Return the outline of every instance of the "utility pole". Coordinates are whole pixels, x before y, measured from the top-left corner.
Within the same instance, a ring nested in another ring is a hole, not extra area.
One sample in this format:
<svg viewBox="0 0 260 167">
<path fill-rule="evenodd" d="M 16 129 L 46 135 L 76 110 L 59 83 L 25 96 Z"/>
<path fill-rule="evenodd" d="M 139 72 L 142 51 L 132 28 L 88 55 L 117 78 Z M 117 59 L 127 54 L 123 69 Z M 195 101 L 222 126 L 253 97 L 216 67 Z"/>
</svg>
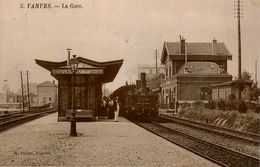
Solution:
<svg viewBox="0 0 260 167">
<path fill-rule="evenodd" d="M 29 81 L 28 77 L 29 79 L 28 74 L 28 69 L 27 71 L 27 86 L 28 100 L 28 111 L 30 111 L 30 97 L 29 92 L 30 94 L 29 89 Z"/>
<path fill-rule="evenodd" d="M 257 60 L 255 60 L 255 83 L 258 84 L 257 71 L 258 67 L 257 64 Z M 256 86 L 257 86 L 257 85 L 256 84 Z"/>
<path fill-rule="evenodd" d="M 238 27 L 238 76 L 239 84 L 238 88 L 239 86 L 238 91 L 238 104 L 242 103 L 241 102 L 241 28 L 240 23 L 241 15 L 244 13 L 241 13 L 241 4 L 240 0 L 237 0 L 237 11 Z"/>
<path fill-rule="evenodd" d="M 157 58 L 157 49 L 155 50 L 156 56 L 156 77 L 158 75 L 158 71 Z"/>
<path fill-rule="evenodd" d="M 22 104 L 22 110 L 24 113 L 24 99 L 23 88 L 24 88 L 23 84 L 23 80 L 22 71 L 20 71 L 21 79 L 21 90 Z"/>
</svg>

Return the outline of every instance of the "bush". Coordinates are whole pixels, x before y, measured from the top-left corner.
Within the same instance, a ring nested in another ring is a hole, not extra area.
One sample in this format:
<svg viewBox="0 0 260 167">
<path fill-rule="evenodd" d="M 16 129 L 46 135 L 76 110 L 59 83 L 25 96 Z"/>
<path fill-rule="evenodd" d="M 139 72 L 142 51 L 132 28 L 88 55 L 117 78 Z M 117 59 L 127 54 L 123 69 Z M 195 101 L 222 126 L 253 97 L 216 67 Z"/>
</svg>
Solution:
<svg viewBox="0 0 260 167">
<path fill-rule="evenodd" d="M 216 108 L 216 102 L 212 101 L 207 102 L 209 103 L 205 103 L 204 107 L 207 108 L 208 108 L 212 110 Z"/>
<path fill-rule="evenodd" d="M 190 103 L 185 102 L 180 104 L 182 108 L 185 108 L 190 106 Z"/>
<path fill-rule="evenodd" d="M 225 101 L 224 100 L 220 100 L 217 104 L 219 109 L 222 110 L 226 110 L 226 106 L 227 106 Z"/>
<path fill-rule="evenodd" d="M 237 102 L 236 102 L 231 101 L 227 102 L 226 106 L 227 104 L 227 109 L 230 110 L 236 110 L 237 108 Z"/>
<path fill-rule="evenodd" d="M 231 102 L 235 102 L 236 100 L 236 95 L 232 93 L 233 94 L 231 94 L 228 96 L 228 100 Z"/>
<path fill-rule="evenodd" d="M 163 109 L 167 109 L 169 107 L 167 106 L 169 105 L 165 104 L 160 103 L 159 106 L 159 108 Z"/>
<path fill-rule="evenodd" d="M 193 102 L 192 105 L 195 106 L 202 106 L 204 103 L 200 101 L 195 101 L 197 102 Z"/>
<path fill-rule="evenodd" d="M 243 100 L 239 105 L 239 112 L 244 113 L 246 113 L 247 109 L 248 109 L 245 102 Z"/>
<path fill-rule="evenodd" d="M 174 103 L 170 103 L 169 106 L 170 109 L 174 109 L 175 108 L 175 104 Z"/>
<path fill-rule="evenodd" d="M 246 104 L 248 108 L 248 109 L 253 110 L 255 110 L 257 105 L 257 104 L 251 102 L 247 102 Z"/>
</svg>

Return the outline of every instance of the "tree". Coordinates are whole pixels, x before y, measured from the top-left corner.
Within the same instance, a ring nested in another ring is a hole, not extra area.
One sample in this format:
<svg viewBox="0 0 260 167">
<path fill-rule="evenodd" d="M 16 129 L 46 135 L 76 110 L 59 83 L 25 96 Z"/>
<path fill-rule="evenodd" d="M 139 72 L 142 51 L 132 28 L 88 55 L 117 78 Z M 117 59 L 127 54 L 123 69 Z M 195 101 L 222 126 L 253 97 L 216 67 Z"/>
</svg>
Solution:
<svg viewBox="0 0 260 167">
<path fill-rule="evenodd" d="M 245 85 L 249 85 L 251 88 L 251 86 L 254 82 L 251 78 L 251 74 L 249 72 L 245 71 L 243 71 L 243 73 L 241 75 L 241 80 L 240 82 L 238 77 L 235 77 L 234 81 L 235 85 L 235 87 L 239 88 L 240 86 L 241 91 L 244 89 Z"/>
<path fill-rule="evenodd" d="M 241 82 L 240 82 L 239 82 L 238 77 L 235 77 L 235 86 L 239 88 L 239 83 L 240 83 L 240 86 L 241 90 L 243 90 L 245 86 L 245 85 L 249 85 L 250 87 L 250 100 L 257 100 L 260 95 L 260 89 L 258 88 L 257 87 L 257 83 L 254 82 L 251 78 L 251 74 L 249 72 L 245 71 L 243 71 L 243 73 L 241 75 Z"/>
<path fill-rule="evenodd" d="M 251 87 L 250 90 L 250 100 L 252 100 L 257 101 L 259 96 L 260 96 L 260 88 L 257 87 L 257 83 L 254 82 Z"/>
</svg>

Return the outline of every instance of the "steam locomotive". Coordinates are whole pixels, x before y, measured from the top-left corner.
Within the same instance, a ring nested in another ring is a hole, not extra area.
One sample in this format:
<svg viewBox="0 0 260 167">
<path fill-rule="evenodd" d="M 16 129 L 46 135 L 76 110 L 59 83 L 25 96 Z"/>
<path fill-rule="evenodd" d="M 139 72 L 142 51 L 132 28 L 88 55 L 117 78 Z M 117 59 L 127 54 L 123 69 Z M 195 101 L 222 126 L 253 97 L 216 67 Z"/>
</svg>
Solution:
<svg viewBox="0 0 260 167">
<path fill-rule="evenodd" d="M 135 85 L 128 85 L 126 82 L 126 85 L 121 87 L 115 91 L 113 92 L 111 96 L 118 96 L 121 104 L 120 107 L 120 114 L 123 115 L 129 119 L 139 121 L 145 122 L 149 122 L 151 118 L 156 117 L 158 114 L 158 94 L 151 91 L 146 85 L 146 75 L 145 73 L 141 73 L 141 80 L 137 80 Z"/>
</svg>

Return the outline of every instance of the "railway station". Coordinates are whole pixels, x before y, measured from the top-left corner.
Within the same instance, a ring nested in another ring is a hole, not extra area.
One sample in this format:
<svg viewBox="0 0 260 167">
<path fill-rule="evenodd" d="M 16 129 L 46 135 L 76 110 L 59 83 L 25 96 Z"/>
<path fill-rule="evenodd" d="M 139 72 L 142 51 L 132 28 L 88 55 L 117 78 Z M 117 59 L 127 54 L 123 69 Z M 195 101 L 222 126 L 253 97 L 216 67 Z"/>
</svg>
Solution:
<svg viewBox="0 0 260 167">
<path fill-rule="evenodd" d="M 137 1 L 127 0 L 123 1 L 117 0 L 108 1 L 96 0 L 89 1 L 79 0 L 74 4 L 67 2 L 58 2 L 39 3 L 2 0 L 0 10 L 1 36 L 0 51 L 0 166 L 127 166 L 150 167 L 260 167 L 260 100 L 259 69 L 260 53 L 259 46 L 260 22 L 255 21 L 260 12 L 256 0 L 244 2 L 240 0 L 230 1 L 207 1 L 203 0 L 189 1 L 174 0 L 152 1 L 143 0 Z M 243 11 L 248 12 L 242 22 Z"/>
</svg>

